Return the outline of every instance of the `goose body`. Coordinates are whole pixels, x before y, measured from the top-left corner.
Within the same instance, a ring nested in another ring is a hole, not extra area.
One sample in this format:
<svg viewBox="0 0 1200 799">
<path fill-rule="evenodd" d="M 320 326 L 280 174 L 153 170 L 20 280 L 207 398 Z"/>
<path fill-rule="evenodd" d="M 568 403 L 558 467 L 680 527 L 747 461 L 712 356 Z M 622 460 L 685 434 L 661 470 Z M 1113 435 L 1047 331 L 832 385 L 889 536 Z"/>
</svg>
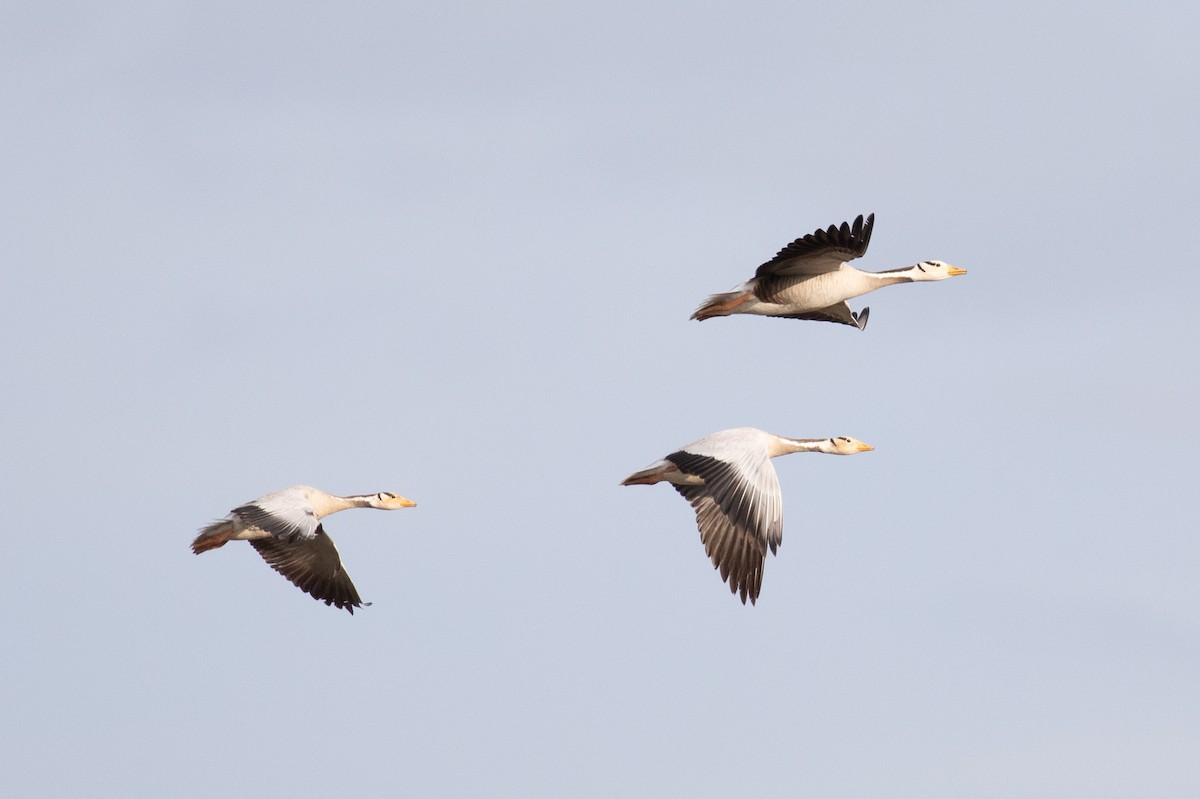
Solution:
<svg viewBox="0 0 1200 799">
<path fill-rule="evenodd" d="M 248 540 L 269 565 L 295 585 L 316 599 L 351 613 L 364 604 L 346 571 L 333 541 L 324 531 L 321 520 L 331 514 L 348 508 L 365 507 L 388 510 L 415 506 L 414 502 L 391 492 L 382 492 L 367 495 L 337 496 L 309 486 L 294 486 L 266 495 L 233 509 L 226 517 L 203 528 L 191 545 L 195 555 L 219 547 L 231 540 Z"/>
<path fill-rule="evenodd" d="M 784 438 L 755 428 L 743 427 L 717 432 L 686 446 L 626 478 L 621 485 L 647 485 L 668 481 L 694 508 L 701 539 L 708 555 L 733 593 L 754 604 L 759 596 L 767 549 L 774 554 L 782 540 L 782 493 L 771 458 L 794 452 L 817 452 L 847 455 L 874 449 L 869 445 L 848 437 L 817 439 Z"/>
<path fill-rule="evenodd" d="M 923 261 L 912 266 L 880 272 L 867 272 L 851 266 L 849 262 L 865 254 L 873 231 L 874 213 L 865 218 L 859 214 L 852 226 L 846 222 L 802 237 L 785 246 L 774 258 L 759 267 L 754 277 L 729 292 L 712 295 L 690 318 L 699 320 L 736 314 L 749 314 L 833 322 L 864 329 L 869 315 L 869 308 L 853 313 L 845 301 L 885 286 L 899 283 L 935 281 L 967 273 L 964 269 L 939 261 Z"/>
</svg>

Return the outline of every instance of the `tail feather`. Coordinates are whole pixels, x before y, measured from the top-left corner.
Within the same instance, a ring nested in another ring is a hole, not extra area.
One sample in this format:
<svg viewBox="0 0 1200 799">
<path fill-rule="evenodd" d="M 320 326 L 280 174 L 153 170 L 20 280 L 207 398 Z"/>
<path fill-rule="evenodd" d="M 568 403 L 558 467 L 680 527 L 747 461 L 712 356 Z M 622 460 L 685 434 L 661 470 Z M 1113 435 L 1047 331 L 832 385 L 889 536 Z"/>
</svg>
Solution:
<svg viewBox="0 0 1200 799">
<path fill-rule="evenodd" d="M 664 461 L 659 461 L 650 466 L 631 475 L 620 484 L 624 486 L 637 485 L 651 485 L 659 482 L 663 480 L 664 471 L 672 466 Z"/>
<path fill-rule="evenodd" d="M 193 552 L 197 554 L 220 547 L 229 541 L 234 532 L 233 522 L 229 520 L 223 520 L 213 523 L 202 529 L 191 545 Z"/>
<path fill-rule="evenodd" d="M 751 293 L 745 285 L 734 291 L 711 295 L 693 314 L 690 318 L 694 320 L 702 320 L 714 317 L 731 315 L 734 311 Z"/>
</svg>

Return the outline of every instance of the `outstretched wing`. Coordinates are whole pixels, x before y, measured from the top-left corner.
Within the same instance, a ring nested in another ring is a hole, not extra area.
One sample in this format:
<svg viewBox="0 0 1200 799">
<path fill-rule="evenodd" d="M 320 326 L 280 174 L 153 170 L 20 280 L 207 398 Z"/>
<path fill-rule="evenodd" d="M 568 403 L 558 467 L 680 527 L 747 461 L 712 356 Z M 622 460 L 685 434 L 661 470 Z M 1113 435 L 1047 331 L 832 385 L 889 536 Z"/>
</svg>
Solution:
<svg viewBox="0 0 1200 799">
<path fill-rule="evenodd" d="M 666 457 L 683 472 L 701 477 L 705 482 L 701 485 L 673 485 L 694 508 L 702 542 L 708 555 L 733 593 L 740 595 L 744 604 L 748 597 L 753 604 L 759 596 L 767 548 L 775 552 L 782 539 L 782 498 L 777 476 L 765 452 L 749 452 L 734 461 L 684 450 Z"/>
<path fill-rule="evenodd" d="M 819 230 L 797 239 L 786 246 L 771 260 L 761 265 L 756 272 L 755 278 L 787 276 L 811 276 L 836 271 L 842 263 L 862 256 L 867 250 L 873 227 L 874 213 L 865 218 L 861 214 L 856 218 L 852 226 L 844 221 L 841 226 L 831 225 L 827 230 Z"/>
<path fill-rule="evenodd" d="M 370 604 L 362 601 L 342 563 L 338 552 L 331 539 L 318 523 L 314 537 L 290 540 L 279 538 L 253 539 L 249 541 L 269 565 L 296 586 L 316 599 L 353 614 L 355 608 Z"/>
</svg>

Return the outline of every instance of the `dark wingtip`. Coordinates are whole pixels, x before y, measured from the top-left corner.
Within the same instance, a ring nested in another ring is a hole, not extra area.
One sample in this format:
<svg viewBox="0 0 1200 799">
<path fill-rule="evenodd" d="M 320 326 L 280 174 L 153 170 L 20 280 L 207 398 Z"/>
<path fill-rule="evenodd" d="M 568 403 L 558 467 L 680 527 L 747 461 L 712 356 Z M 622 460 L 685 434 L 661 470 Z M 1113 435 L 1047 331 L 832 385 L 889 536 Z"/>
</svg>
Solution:
<svg viewBox="0 0 1200 799">
<path fill-rule="evenodd" d="M 868 247 L 871 237 L 875 216 L 873 212 L 867 216 L 861 235 L 860 250 L 860 255 L 865 253 Z"/>
</svg>

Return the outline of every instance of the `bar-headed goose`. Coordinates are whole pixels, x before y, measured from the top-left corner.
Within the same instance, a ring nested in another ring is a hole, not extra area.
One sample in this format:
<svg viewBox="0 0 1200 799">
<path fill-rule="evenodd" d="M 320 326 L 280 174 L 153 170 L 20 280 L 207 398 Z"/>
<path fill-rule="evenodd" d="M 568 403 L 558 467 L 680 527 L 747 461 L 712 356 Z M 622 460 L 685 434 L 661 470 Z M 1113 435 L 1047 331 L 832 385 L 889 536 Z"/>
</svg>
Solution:
<svg viewBox="0 0 1200 799">
<path fill-rule="evenodd" d="M 743 605 L 748 598 L 753 605 L 759 595 L 767 548 L 774 554 L 782 540 L 782 494 L 771 458 L 794 452 L 817 452 L 847 455 L 874 449 L 869 445 L 848 437 L 817 439 L 791 439 L 753 428 L 743 427 L 716 432 L 673 453 L 624 479 L 622 486 L 669 482 L 694 507 L 702 542 L 709 557 L 734 594 L 740 594 Z"/>
<path fill-rule="evenodd" d="M 226 518 L 204 527 L 192 543 L 193 552 L 197 554 L 222 546 L 230 540 L 248 540 L 270 566 L 299 588 L 318 600 L 353 613 L 355 608 L 371 604 L 363 603 L 343 565 L 333 541 L 324 531 L 320 520 L 333 513 L 350 508 L 363 507 L 389 510 L 416 506 L 414 502 L 391 492 L 382 492 L 366 495 L 338 496 L 307 486 L 293 486 L 264 496 L 233 509 Z"/>
<path fill-rule="evenodd" d="M 860 214 L 852 226 L 844 222 L 799 238 L 786 246 L 772 259 L 759 267 L 754 277 L 729 292 L 712 295 L 690 318 L 699 320 L 736 314 L 749 314 L 840 323 L 864 329 L 870 310 L 866 307 L 859 313 L 853 313 L 844 301 L 895 283 L 935 281 L 967 273 L 963 269 L 938 260 L 925 261 L 906 267 L 877 273 L 860 271 L 847 263 L 866 253 L 873 227 L 874 213 L 865 219 Z"/>
</svg>

